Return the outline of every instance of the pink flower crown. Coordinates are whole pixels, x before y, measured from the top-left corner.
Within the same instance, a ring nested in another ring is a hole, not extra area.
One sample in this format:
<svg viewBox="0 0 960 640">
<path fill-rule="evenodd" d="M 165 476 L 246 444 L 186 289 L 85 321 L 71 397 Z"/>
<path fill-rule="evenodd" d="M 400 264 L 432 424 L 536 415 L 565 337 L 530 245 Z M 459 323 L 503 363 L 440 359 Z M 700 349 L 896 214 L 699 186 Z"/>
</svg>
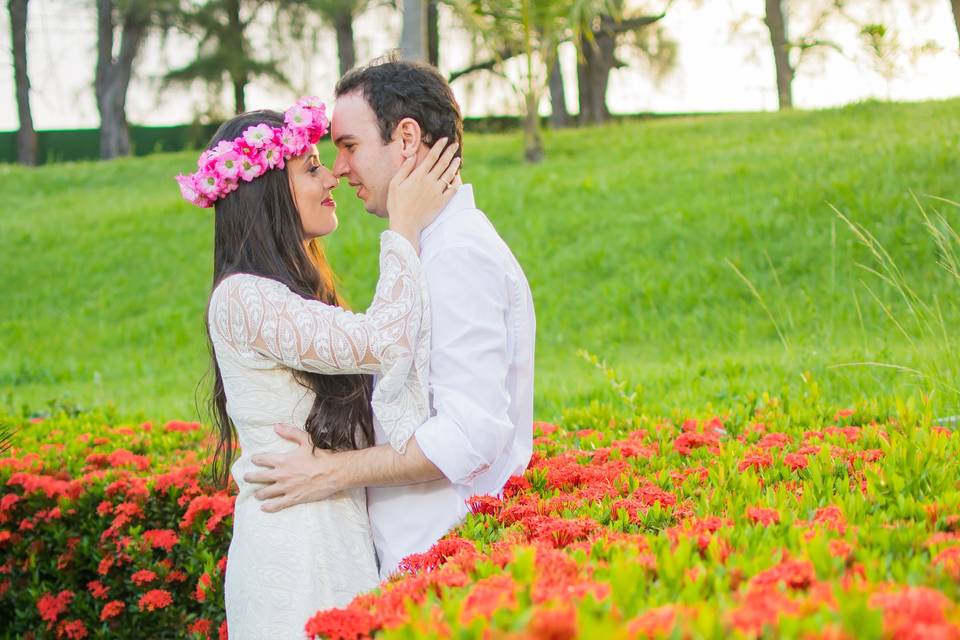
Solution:
<svg viewBox="0 0 960 640">
<path fill-rule="evenodd" d="M 304 154 L 328 131 L 329 125 L 324 104 L 316 97 L 303 97 L 284 113 L 284 127 L 277 128 L 264 124 L 250 126 L 238 137 L 231 141 L 220 141 L 214 148 L 203 151 L 198 160 L 198 171 L 188 175 L 180 174 L 176 178 L 183 196 L 186 200 L 202 208 L 211 207 L 214 202 L 235 190 L 241 180 L 249 182 L 270 170 L 284 167 L 286 159 Z"/>
</svg>

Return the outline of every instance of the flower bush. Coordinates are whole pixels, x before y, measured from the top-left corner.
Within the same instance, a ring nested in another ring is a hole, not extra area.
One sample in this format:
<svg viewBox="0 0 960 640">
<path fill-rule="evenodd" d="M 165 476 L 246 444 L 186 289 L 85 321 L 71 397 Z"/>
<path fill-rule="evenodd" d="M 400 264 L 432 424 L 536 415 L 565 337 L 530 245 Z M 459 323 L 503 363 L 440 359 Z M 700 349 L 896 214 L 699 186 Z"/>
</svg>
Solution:
<svg viewBox="0 0 960 640">
<path fill-rule="evenodd" d="M 666 637 L 960 638 L 960 435 L 932 425 L 930 416 L 903 402 L 891 411 L 869 404 L 855 410 L 828 411 L 814 401 L 794 402 L 765 397 L 748 410 L 713 418 L 619 416 L 601 404 L 567 412 L 561 425 L 537 423 L 534 456 L 526 473 L 510 480 L 502 497 L 474 496 L 466 522 L 428 551 L 405 558 L 400 573 L 373 593 L 361 595 L 345 608 L 321 611 L 304 623 L 307 636 L 320 638 L 419 637 L 633 638 Z M 42 638 L 149 637 L 223 638 L 223 575 L 232 519 L 233 495 L 212 490 L 199 474 L 208 454 L 207 430 L 193 423 L 112 427 L 102 414 L 19 422 L 14 451 L 0 463 L 0 628 L 8 635 Z"/>
</svg>

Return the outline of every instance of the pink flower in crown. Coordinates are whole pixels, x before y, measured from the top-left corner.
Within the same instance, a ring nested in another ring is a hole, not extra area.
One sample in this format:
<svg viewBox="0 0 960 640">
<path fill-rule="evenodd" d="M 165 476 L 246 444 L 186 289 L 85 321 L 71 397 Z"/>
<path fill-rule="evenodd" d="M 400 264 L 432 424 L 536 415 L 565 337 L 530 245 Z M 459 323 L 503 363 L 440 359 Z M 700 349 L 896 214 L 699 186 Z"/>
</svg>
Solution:
<svg viewBox="0 0 960 640">
<path fill-rule="evenodd" d="M 233 152 L 234 146 L 232 141 L 222 140 L 213 148 L 207 151 L 208 156 L 214 160 L 215 160 L 222 156 Z"/>
<path fill-rule="evenodd" d="M 205 172 L 201 172 L 197 179 L 197 187 L 200 193 L 205 197 L 211 200 L 217 199 L 220 195 L 220 181 L 214 173 Z"/>
<path fill-rule="evenodd" d="M 234 140 L 233 145 L 233 150 L 240 155 L 247 158 L 257 156 L 257 149 L 249 143 L 242 137 L 241 137 Z"/>
<path fill-rule="evenodd" d="M 274 132 L 273 128 L 266 124 L 262 123 L 248 128 L 243 132 L 243 139 L 251 146 L 255 148 L 261 148 L 268 142 L 272 140 Z"/>
<path fill-rule="evenodd" d="M 264 173 L 266 169 L 259 157 L 243 157 L 240 162 L 240 177 L 245 181 L 251 181 Z"/>
<path fill-rule="evenodd" d="M 314 109 L 308 106 L 304 106 L 299 103 L 288 110 L 285 114 L 284 120 L 287 126 L 292 129 L 296 129 L 308 127 L 313 123 L 315 113 Z"/>
<path fill-rule="evenodd" d="M 197 184 L 196 177 L 194 174 L 188 175 L 180 174 L 175 178 L 180 188 L 182 196 L 188 201 L 195 204 L 199 204 L 199 200 L 202 199 L 202 195 Z"/>
<path fill-rule="evenodd" d="M 229 150 L 216 158 L 214 165 L 214 169 L 221 178 L 229 180 L 235 180 L 240 171 L 240 166 L 241 156 L 233 150 L 232 145 Z"/>
<path fill-rule="evenodd" d="M 264 149 L 261 155 L 261 157 L 267 169 L 283 168 L 285 164 L 282 150 L 279 145 L 271 145 Z"/>
<path fill-rule="evenodd" d="M 220 198 L 224 197 L 238 188 L 239 184 L 237 180 L 231 180 L 229 181 L 225 181 L 221 186 L 221 191 Z"/>
<path fill-rule="evenodd" d="M 325 104 L 321 101 L 319 97 L 313 96 L 303 96 L 295 103 L 297 106 L 317 108 L 322 112 L 325 112 Z"/>
<path fill-rule="evenodd" d="M 295 157 L 303 154 L 311 144 L 309 138 L 308 133 L 305 129 L 299 128 L 292 129 L 288 128 L 284 128 L 281 137 L 281 143 L 283 147 L 285 155 L 289 157 Z"/>
</svg>

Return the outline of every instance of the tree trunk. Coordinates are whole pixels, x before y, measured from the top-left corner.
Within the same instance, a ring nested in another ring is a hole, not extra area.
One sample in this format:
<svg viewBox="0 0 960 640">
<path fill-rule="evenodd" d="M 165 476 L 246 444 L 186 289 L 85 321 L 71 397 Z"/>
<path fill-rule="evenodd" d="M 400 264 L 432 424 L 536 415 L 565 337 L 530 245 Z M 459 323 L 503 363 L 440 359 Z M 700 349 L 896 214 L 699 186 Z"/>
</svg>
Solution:
<svg viewBox="0 0 960 640">
<path fill-rule="evenodd" d="M 19 128 L 17 138 L 17 162 L 31 167 L 36 164 L 37 156 L 37 142 L 36 133 L 33 126 L 29 95 L 30 84 L 28 75 L 26 42 L 27 10 L 28 0 L 10 0 L 8 5 L 10 17 L 12 41 L 12 48 L 17 102 L 19 121 Z"/>
<path fill-rule="evenodd" d="M 439 10 L 437 0 L 428 0 L 427 9 L 427 42 L 428 60 L 431 65 L 439 68 Z"/>
<path fill-rule="evenodd" d="M 544 158 L 544 151 L 540 127 L 540 121 L 538 113 L 538 105 L 539 101 L 536 95 L 528 91 L 525 95 L 524 140 L 524 152 L 525 160 L 529 163 L 538 163 Z"/>
<path fill-rule="evenodd" d="M 337 13 L 334 20 L 334 26 L 336 33 L 340 75 L 343 76 L 356 65 L 356 54 L 353 27 L 353 16 L 351 11 L 345 9 Z"/>
<path fill-rule="evenodd" d="M 765 21 L 769 30 L 774 55 L 779 105 L 781 110 L 791 109 L 793 105 L 792 96 L 792 83 L 794 76 L 794 69 L 790 66 L 789 53 L 789 47 L 783 3 L 784 0 L 766 0 L 766 10 Z"/>
<path fill-rule="evenodd" d="M 960 39 L 960 0 L 951 0 L 951 4 L 956 28 L 958 35 L 958 39 Z"/>
<path fill-rule="evenodd" d="M 148 16 L 132 10 L 123 17 L 119 55 L 113 59 L 114 27 L 114 2 L 110 0 L 97 0 L 98 54 L 95 78 L 95 89 L 99 113 L 101 118 L 100 137 L 101 158 L 107 159 L 130 154 L 130 143 L 125 111 L 125 99 L 132 73 L 132 65 L 146 32 Z"/>
<path fill-rule="evenodd" d="M 570 125 L 570 116 L 566 106 L 565 95 L 565 87 L 559 60 L 559 52 L 556 50 L 554 60 L 550 70 L 549 85 L 551 104 L 551 111 L 550 122 L 552 127 L 557 129 L 566 127 Z"/>
<path fill-rule="evenodd" d="M 408 60 L 427 61 L 427 19 L 426 0 L 403 0 L 403 23 L 400 48 L 402 58 Z"/>
<path fill-rule="evenodd" d="M 246 111 L 245 100 L 245 87 L 247 83 L 246 78 L 241 76 L 237 77 L 232 76 L 232 80 L 235 106 L 235 114 L 241 114 Z"/>
<path fill-rule="evenodd" d="M 243 34 L 245 26 L 241 21 L 240 10 L 240 0 L 226 0 L 226 11 L 229 25 L 228 36 L 230 40 L 230 49 L 240 52 L 244 51 L 246 44 Z M 246 112 L 245 99 L 245 88 L 249 81 L 246 69 L 239 63 L 228 70 L 233 87 L 235 114 L 240 114 Z"/>
<path fill-rule="evenodd" d="M 608 24 L 608 20 L 605 16 L 599 29 L 594 31 L 592 43 L 582 38 L 580 42 L 580 59 L 578 63 L 578 86 L 580 106 L 579 123 L 584 124 L 601 124 L 610 120 L 610 113 L 606 104 L 606 95 L 610 73 L 616 64 L 614 53 L 616 45 L 615 33 Z"/>
</svg>

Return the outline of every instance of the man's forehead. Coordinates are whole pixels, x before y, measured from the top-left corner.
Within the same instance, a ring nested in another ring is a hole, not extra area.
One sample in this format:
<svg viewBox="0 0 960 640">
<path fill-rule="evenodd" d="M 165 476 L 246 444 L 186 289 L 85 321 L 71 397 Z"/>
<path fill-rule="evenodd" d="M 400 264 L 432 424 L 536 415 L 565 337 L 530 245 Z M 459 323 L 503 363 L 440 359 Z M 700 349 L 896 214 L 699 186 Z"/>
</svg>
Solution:
<svg viewBox="0 0 960 640">
<path fill-rule="evenodd" d="M 361 94 L 357 93 L 350 93 L 335 99 L 331 124 L 332 130 L 332 135 L 335 141 L 338 137 L 349 136 L 359 136 L 369 132 L 370 128 L 376 129 L 376 120 L 373 112 Z"/>
</svg>

